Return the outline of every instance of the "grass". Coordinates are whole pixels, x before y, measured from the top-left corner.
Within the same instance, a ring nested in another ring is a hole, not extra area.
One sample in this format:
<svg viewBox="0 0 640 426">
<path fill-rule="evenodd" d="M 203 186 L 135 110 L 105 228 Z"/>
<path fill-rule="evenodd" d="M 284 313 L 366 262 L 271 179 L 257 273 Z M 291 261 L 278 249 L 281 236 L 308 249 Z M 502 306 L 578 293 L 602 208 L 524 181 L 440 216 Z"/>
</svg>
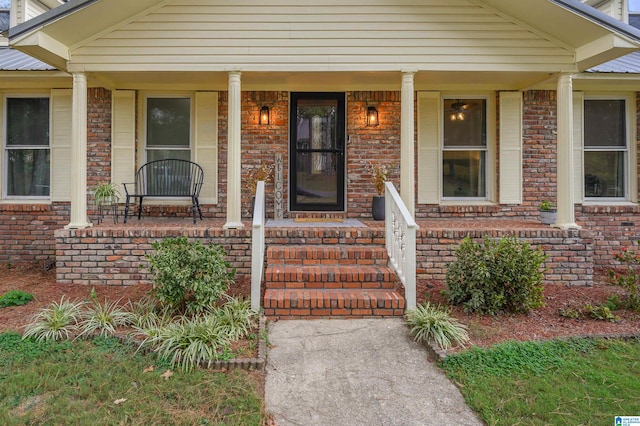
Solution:
<svg viewBox="0 0 640 426">
<path fill-rule="evenodd" d="M 467 402 L 487 425 L 612 425 L 616 416 L 636 416 L 640 410 L 640 340 L 577 339 L 542 342 L 508 342 L 485 349 L 476 348 L 460 354 L 449 356 L 440 364 L 450 379 L 458 384 Z"/>
<path fill-rule="evenodd" d="M 0 424 L 7 425 L 40 424 L 173 424 L 260 425 L 263 419 L 262 401 L 256 392 L 254 381 L 249 373 L 240 370 L 221 373 L 198 369 L 187 373 L 178 371 L 167 377 L 168 363 L 151 354 L 144 355 L 112 338 L 99 337 L 92 340 L 63 341 L 59 342 L 24 339 L 18 333 L 2 333 L 0 337 Z"/>
</svg>

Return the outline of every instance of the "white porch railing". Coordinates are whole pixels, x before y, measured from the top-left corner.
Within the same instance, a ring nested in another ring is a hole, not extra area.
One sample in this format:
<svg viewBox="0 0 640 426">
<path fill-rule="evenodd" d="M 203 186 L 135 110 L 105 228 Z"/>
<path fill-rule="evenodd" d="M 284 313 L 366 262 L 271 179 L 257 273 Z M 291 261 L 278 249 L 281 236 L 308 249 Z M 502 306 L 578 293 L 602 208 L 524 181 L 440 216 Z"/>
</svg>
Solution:
<svg viewBox="0 0 640 426">
<path fill-rule="evenodd" d="M 385 187 L 385 233 L 386 247 L 389 257 L 390 264 L 397 274 L 405 288 L 406 309 L 416 308 L 416 233 L 418 226 L 395 188 L 391 182 L 386 182 Z"/>
<path fill-rule="evenodd" d="M 260 180 L 257 184 L 253 213 L 252 236 L 252 256 L 251 279 L 251 309 L 256 312 L 260 312 L 260 290 L 264 269 L 265 241 L 265 182 Z"/>
</svg>

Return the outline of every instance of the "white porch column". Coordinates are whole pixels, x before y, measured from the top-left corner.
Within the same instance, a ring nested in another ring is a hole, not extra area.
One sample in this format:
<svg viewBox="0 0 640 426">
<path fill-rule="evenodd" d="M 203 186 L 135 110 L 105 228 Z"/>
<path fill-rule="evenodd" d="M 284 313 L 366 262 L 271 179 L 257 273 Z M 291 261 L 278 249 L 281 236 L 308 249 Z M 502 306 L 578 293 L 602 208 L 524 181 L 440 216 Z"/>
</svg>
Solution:
<svg viewBox="0 0 640 426">
<path fill-rule="evenodd" d="M 243 228 L 243 224 L 241 220 L 241 71 L 231 71 L 228 76 L 228 141 L 227 176 L 227 220 L 224 226 L 225 229 L 234 229 Z"/>
<path fill-rule="evenodd" d="M 401 100 L 401 149 L 400 172 L 400 194 L 412 217 L 415 216 L 415 166 L 414 149 L 415 145 L 414 136 L 414 71 L 404 71 L 402 77 Z"/>
<path fill-rule="evenodd" d="M 73 76 L 71 150 L 71 190 L 70 223 L 64 227 L 68 229 L 86 228 L 92 226 L 87 217 L 87 81 L 85 73 L 74 73 Z"/>
<path fill-rule="evenodd" d="M 558 79 L 557 88 L 557 204 L 557 222 L 551 226 L 563 229 L 577 229 L 581 228 L 575 222 L 574 202 L 573 165 L 573 101 L 572 78 L 571 74 L 561 74 Z"/>
</svg>

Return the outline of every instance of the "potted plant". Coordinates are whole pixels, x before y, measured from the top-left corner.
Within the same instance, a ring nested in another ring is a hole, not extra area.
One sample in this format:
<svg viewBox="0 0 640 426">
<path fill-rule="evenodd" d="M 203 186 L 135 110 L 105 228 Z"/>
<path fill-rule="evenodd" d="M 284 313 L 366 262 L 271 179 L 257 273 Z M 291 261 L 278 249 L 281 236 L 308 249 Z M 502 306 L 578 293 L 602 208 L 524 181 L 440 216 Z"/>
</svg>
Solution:
<svg viewBox="0 0 640 426">
<path fill-rule="evenodd" d="M 244 182 L 246 190 L 248 191 L 251 196 L 251 212 L 253 212 L 254 208 L 257 185 L 258 181 L 264 181 L 265 184 L 270 182 L 273 176 L 274 164 L 261 163 L 260 167 L 250 170 L 248 176 Z"/>
<path fill-rule="evenodd" d="M 114 220 L 114 224 L 117 220 L 117 204 L 120 198 L 120 196 L 117 185 L 113 183 L 108 182 L 106 183 L 99 183 L 94 189 L 93 193 L 99 216 L 99 223 L 104 216 L 105 209 L 112 209 Z"/>
<path fill-rule="evenodd" d="M 542 200 L 539 207 L 540 217 L 541 223 L 549 225 L 556 223 L 557 215 L 556 209 L 553 206 L 550 201 L 546 200 Z"/>
<path fill-rule="evenodd" d="M 385 199 L 384 197 L 385 185 L 393 169 L 393 167 L 386 164 L 369 163 L 367 167 L 368 172 L 371 174 L 371 180 L 374 185 L 374 188 L 377 194 L 372 197 L 372 216 L 374 220 L 385 220 Z"/>
<path fill-rule="evenodd" d="M 120 197 L 117 184 L 112 183 L 100 183 L 95 187 L 94 192 L 94 198 L 97 206 L 106 206 L 116 204 L 119 200 Z"/>
</svg>

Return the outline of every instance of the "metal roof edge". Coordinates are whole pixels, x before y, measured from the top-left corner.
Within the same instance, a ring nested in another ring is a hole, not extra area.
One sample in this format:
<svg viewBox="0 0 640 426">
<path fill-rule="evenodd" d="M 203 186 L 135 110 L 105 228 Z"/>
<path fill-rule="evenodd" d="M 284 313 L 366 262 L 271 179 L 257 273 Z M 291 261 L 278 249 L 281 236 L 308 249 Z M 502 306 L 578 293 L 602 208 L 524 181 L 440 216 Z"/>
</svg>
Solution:
<svg viewBox="0 0 640 426">
<path fill-rule="evenodd" d="M 13 27 L 9 29 L 8 34 L 9 42 L 11 39 L 30 32 L 51 22 L 73 13 L 99 0 L 71 0 L 60 6 L 50 10 L 38 16 Z"/>
<path fill-rule="evenodd" d="M 590 6 L 577 0 L 548 0 L 557 5 L 575 13 L 600 25 L 608 29 L 632 39 L 636 42 L 640 43 L 640 30 Z"/>
</svg>

